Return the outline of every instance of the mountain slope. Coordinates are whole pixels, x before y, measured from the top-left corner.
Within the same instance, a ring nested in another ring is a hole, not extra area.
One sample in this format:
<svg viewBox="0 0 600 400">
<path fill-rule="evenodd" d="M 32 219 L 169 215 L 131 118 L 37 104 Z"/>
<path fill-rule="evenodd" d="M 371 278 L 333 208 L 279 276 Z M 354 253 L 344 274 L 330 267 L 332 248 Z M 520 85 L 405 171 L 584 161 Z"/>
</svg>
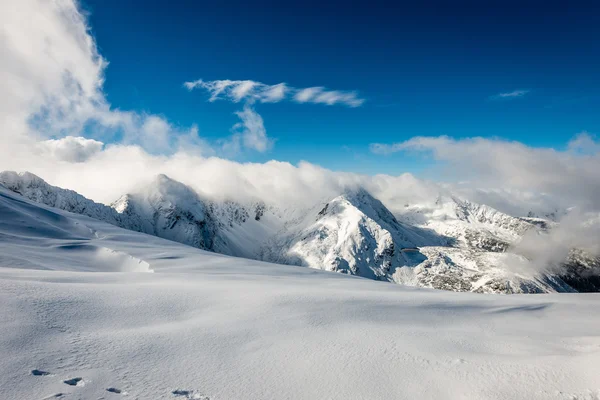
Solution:
<svg viewBox="0 0 600 400">
<path fill-rule="evenodd" d="M 124 195 L 110 206 L 96 203 L 72 191 L 50 185 L 32 173 L 0 172 L 0 185 L 31 200 L 67 211 L 84 215 L 127 229 L 157 236 L 207 250 L 214 250 L 218 247 L 216 234 L 217 228 L 206 206 L 196 193 L 186 186 L 163 175 L 159 175 L 148 185 L 138 192 Z"/>
<path fill-rule="evenodd" d="M 500 212 L 488 206 L 474 203 L 451 196 L 439 196 L 434 204 L 428 205 L 416 204 L 408 206 L 397 215 L 399 219 L 408 223 L 432 229 L 439 234 L 453 238 L 453 245 L 486 251 L 497 252 L 504 252 L 528 230 L 539 228 L 536 224 L 522 218 L 516 218 Z"/>
<path fill-rule="evenodd" d="M 37 176 L 28 172 L 18 173 L 11 171 L 0 172 L 0 184 L 10 190 L 21 195 L 30 200 L 66 211 L 84 215 L 119 226 L 125 225 L 118 214 L 112 208 L 102 204 L 96 203 L 71 190 L 61 188 L 50 185 Z"/>
<path fill-rule="evenodd" d="M 139 192 L 125 195 L 111 205 L 128 223 L 128 228 L 203 249 L 214 250 L 217 246 L 217 227 L 206 206 L 196 193 L 186 186 L 163 175 L 158 175 L 153 181 Z"/>
</svg>

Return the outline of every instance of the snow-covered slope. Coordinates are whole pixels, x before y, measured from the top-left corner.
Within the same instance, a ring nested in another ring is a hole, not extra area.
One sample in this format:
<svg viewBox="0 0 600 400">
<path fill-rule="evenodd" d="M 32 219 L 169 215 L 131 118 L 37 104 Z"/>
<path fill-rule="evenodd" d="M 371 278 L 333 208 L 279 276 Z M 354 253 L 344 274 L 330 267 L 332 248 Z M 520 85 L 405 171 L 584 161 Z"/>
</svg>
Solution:
<svg viewBox="0 0 600 400">
<path fill-rule="evenodd" d="M 49 184 L 39 177 L 28 172 L 18 173 L 11 171 L 0 172 L 0 184 L 10 190 L 36 202 L 71 212 L 89 216 L 109 223 L 121 226 L 124 225 L 119 216 L 112 208 L 102 204 L 96 203 L 73 191 L 56 187 Z"/>
<path fill-rule="evenodd" d="M 256 399 L 527 399 L 538 400 L 594 399 L 600 396 L 596 366 L 600 363 L 600 295 L 486 296 L 411 288 L 315 270 L 229 257 L 109 225 L 94 219 L 34 203 L 0 187 L 0 398 L 4 400 L 43 399 L 198 399 L 221 400 Z"/>
<path fill-rule="evenodd" d="M 454 246 L 465 247 L 486 251 L 497 252 L 504 252 L 510 244 L 517 240 L 528 230 L 536 227 L 536 225 L 525 219 L 510 216 L 485 205 L 477 204 L 450 196 L 439 196 L 434 204 L 428 205 L 417 204 L 413 205 L 407 205 L 403 211 L 398 215 L 400 219 L 412 224 L 429 228 L 447 237 L 452 238 Z"/>
<path fill-rule="evenodd" d="M 131 230 L 150 234 L 179 242 L 203 249 L 214 250 L 218 248 L 216 241 L 218 242 L 216 222 L 212 220 L 206 206 L 196 193 L 186 186 L 163 175 L 157 176 L 154 181 L 138 192 L 124 195 L 110 206 L 96 203 L 72 191 L 52 186 L 33 174 L 5 171 L 0 174 L 0 184 L 13 191 L 31 200 L 67 211 L 81 214 Z"/>
<path fill-rule="evenodd" d="M 71 191 L 51 186 L 36 176 L 26 173 L 0 172 L 0 184 L 32 200 L 102 220 L 124 228 L 146 233 L 223 254 L 339 272 L 409 285 L 449 290 L 500 293 L 534 293 L 558 291 L 589 290 L 598 287 L 596 260 L 581 255 L 571 263 L 567 274 L 559 276 L 540 272 L 528 272 L 528 268 L 518 269 L 514 266 L 527 266 L 527 258 L 505 252 L 529 230 L 545 231 L 554 223 L 532 218 L 515 218 L 488 207 L 450 196 L 441 196 L 429 205 L 420 204 L 408 205 L 394 215 L 378 200 L 362 189 L 350 190 L 329 201 L 319 202 L 309 209 L 279 209 L 262 200 L 244 204 L 231 200 L 218 202 L 202 198 L 192 189 L 163 175 L 137 191 L 123 196 L 109 207 L 95 203 Z"/>
</svg>

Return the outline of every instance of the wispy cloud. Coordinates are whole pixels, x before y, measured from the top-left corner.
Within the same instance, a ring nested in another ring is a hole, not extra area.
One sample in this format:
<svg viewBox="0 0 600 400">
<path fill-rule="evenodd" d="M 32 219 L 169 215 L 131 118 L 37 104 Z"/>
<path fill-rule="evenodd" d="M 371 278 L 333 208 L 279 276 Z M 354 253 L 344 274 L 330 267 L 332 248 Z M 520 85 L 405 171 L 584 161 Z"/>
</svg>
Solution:
<svg viewBox="0 0 600 400">
<path fill-rule="evenodd" d="M 242 121 L 237 123 L 232 128 L 233 135 L 229 138 L 222 141 L 222 149 L 225 154 L 230 155 L 235 155 L 240 152 L 242 148 L 251 149 L 262 153 L 273 147 L 274 140 L 268 137 L 265 128 L 263 118 L 247 103 L 242 110 L 235 113 L 238 118 Z"/>
<path fill-rule="evenodd" d="M 264 125 L 263 119 L 253 106 L 257 103 L 276 103 L 284 101 L 292 101 L 298 103 L 308 103 L 330 105 L 341 105 L 349 107 L 359 107 L 366 101 L 359 97 L 356 91 L 327 90 L 323 87 L 295 88 L 282 83 L 272 85 L 250 80 L 219 80 L 207 81 L 200 79 L 184 83 L 184 87 L 190 91 L 200 89 L 208 93 L 210 102 L 221 100 L 244 104 L 243 110 L 235 112 L 236 116 L 240 118 L 241 122 L 235 124 L 232 129 L 233 136 L 221 141 L 222 149 L 226 154 L 233 155 L 238 153 L 244 148 L 260 152 L 265 152 L 273 147 L 274 140 L 268 137 Z"/>
<path fill-rule="evenodd" d="M 506 99 L 504 100 L 519 98 L 523 97 L 529 93 L 530 93 L 530 90 L 515 90 L 511 92 L 505 92 L 499 93 L 490 97 L 491 100 L 499 100 Z"/>
<path fill-rule="evenodd" d="M 200 79 L 195 81 L 185 82 L 184 85 L 188 90 L 201 89 L 205 90 L 210 94 L 209 101 L 215 101 L 221 99 L 229 100 L 236 103 L 241 101 L 267 103 L 276 103 L 286 100 L 290 100 L 299 103 L 309 103 L 331 105 L 343 105 L 349 107 L 360 107 L 366 100 L 359 97 L 358 93 L 353 91 L 328 90 L 322 87 L 297 88 L 289 86 L 285 83 L 270 85 L 250 80 L 221 80 L 205 81 Z"/>
</svg>

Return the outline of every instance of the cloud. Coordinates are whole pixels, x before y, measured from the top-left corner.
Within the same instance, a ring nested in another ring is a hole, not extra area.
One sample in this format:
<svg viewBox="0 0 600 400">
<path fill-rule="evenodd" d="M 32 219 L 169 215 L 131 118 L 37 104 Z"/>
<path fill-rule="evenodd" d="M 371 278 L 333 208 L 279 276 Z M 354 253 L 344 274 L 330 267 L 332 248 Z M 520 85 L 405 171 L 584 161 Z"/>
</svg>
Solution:
<svg viewBox="0 0 600 400">
<path fill-rule="evenodd" d="M 169 155 L 152 154 L 137 145 L 105 144 L 100 150 L 76 165 L 66 162 L 58 162 L 55 156 L 48 152 L 35 152 L 29 147 L 17 153 L 0 151 L 0 170 L 30 171 L 40 176 L 52 184 L 74 190 L 97 201 L 109 203 L 140 185 L 150 181 L 159 173 L 163 173 L 190 186 L 206 197 L 217 200 L 233 200 L 244 202 L 262 200 L 285 209 L 296 207 L 313 206 L 321 201 L 326 202 L 338 195 L 347 187 L 364 186 L 393 209 L 396 203 L 401 208 L 406 202 L 435 200 L 441 189 L 438 184 L 425 182 L 409 174 L 404 174 L 396 177 L 385 175 L 369 176 L 352 173 L 333 171 L 305 162 L 294 165 L 286 162 L 274 161 L 263 163 L 242 163 L 216 157 L 207 157 L 181 150 Z"/>
<path fill-rule="evenodd" d="M 267 137 L 262 117 L 249 105 L 245 105 L 242 111 L 239 111 L 235 113 L 242 121 L 234 126 L 232 130 L 236 131 L 235 135 L 239 135 L 245 147 L 261 152 L 264 152 L 274 145 L 271 140 Z"/>
<path fill-rule="evenodd" d="M 417 151 L 432 155 L 434 159 L 444 163 L 445 172 L 451 171 L 455 180 L 469 181 L 472 187 L 485 188 L 506 188 L 526 192 L 533 192 L 546 195 L 551 198 L 560 199 L 560 206 L 565 208 L 574 206 L 600 211 L 600 143 L 596 141 L 587 133 L 581 133 L 571 141 L 566 151 L 560 151 L 550 148 L 536 148 L 527 146 L 519 142 L 496 139 L 477 138 L 455 139 L 446 136 L 436 137 L 415 137 L 406 141 L 392 144 L 371 144 L 371 151 L 380 154 L 388 154 L 404 151 Z M 583 144 L 589 151 L 584 154 L 574 149 L 580 149 Z"/>
<path fill-rule="evenodd" d="M 528 260 L 524 263 L 511 266 L 516 270 L 532 270 L 536 272 L 547 271 L 559 272 L 562 268 L 561 262 L 567 260 L 570 252 L 574 249 L 583 250 L 590 254 L 600 255 L 600 214 L 574 209 L 562 218 L 559 225 L 544 235 L 533 231 L 526 233 L 522 239 L 510 248 L 510 252 L 522 255 Z"/>
<path fill-rule="evenodd" d="M 318 104 L 334 105 L 340 103 L 344 104 L 350 107 L 359 107 L 364 103 L 364 99 L 358 98 L 356 92 L 327 91 L 322 87 L 313 87 L 309 88 L 298 90 L 294 96 L 294 100 L 297 102 L 302 103 L 310 102 Z"/>
<path fill-rule="evenodd" d="M 224 99 L 236 103 L 241 101 L 267 103 L 274 103 L 286 100 L 291 100 L 300 103 L 309 103 L 331 105 L 344 105 L 350 107 L 358 107 L 362 105 L 365 100 L 359 97 L 357 91 L 345 91 L 333 90 L 329 91 L 322 87 L 296 88 L 288 86 L 284 83 L 271 85 L 249 80 L 223 80 L 205 81 L 201 79 L 195 81 L 185 82 L 184 85 L 188 90 L 201 89 L 205 90 L 210 94 L 209 101 L 213 102 L 220 99 Z"/>
<path fill-rule="evenodd" d="M 0 124 L 3 128 L 0 146 L 8 146 L 12 143 L 22 143 L 34 138 L 52 138 L 88 136 L 101 141 L 119 139 L 128 144 L 137 144 L 153 152 L 176 152 L 183 137 L 189 136 L 192 128 L 174 127 L 164 116 L 114 109 L 103 93 L 104 73 L 108 63 L 99 53 L 85 18 L 78 8 L 78 2 L 71 0 L 52 1 L 36 0 L 22 0 L 9 4 L 3 1 L 0 5 L 0 21 L 2 28 L 0 39 L 0 51 L 2 58 L 0 65 Z M 60 146 L 77 146 L 76 141 L 67 138 Z M 56 152 L 64 151 L 56 147 Z"/>
<path fill-rule="evenodd" d="M 515 90 L 511 92 L 506 92 L 500 93 L 490 97 L 490 99 L 495 100 L 500 100 L 505 99 L 505 100 L 523 97 L 523 96 L 527 95 L 530 91 L 531 90 Z"/>
<path fill-rule="evenodd" d="M 59 161 L 64 161 L 74 163 L 79 163 L 84 162 L 102 150 L 104 146 L 102 142 L 91 139 L 87 139 L 83 137 L 78 137 L 69 136 L 59 139 L 54 139 L 38 142 L 38 149 L 40 153 L 49 155 Z"/>
<path fill-rule="evenodd" d="M 234 113 L 241 121 L 235 124 L 232 128 L 232 136 L 226 139 L 220 140 L 222 154 L 231 157 L 235 156 L 241 152 L 243 148 L 254 150 L 263 153 L 273 147 L 274 141 L 267 136 L 263 119 L 250 104 L 245 104 L 243 110 Z"/>
<path fill-rule="evenodd" d="M 2 28 L 0 51 L 2 58 L 0 69 L 0 117 L 1 125 L 14 136 L 27 134 L 29 130 L 29 120 L 33 113 L 44 114 L 53 119 L 56 126 L 65 126 L 85 118 L 97 106 L 102 107 L 104 99 L 100 91 L 104 80 L 103 73 L 107 63 L 98 53 L 95 43 L 89 35 L 85 21 L 73 1 L 54 2 L 29 0 L 15 2 L 1 2 L 0 7 L 0 20 Z"/>
<path fill-rule="evenodd" d="M 583 131 L 570 140 L 568 144 L 568 149 L 573 152 L 582 155 L 592 155 L 600 153 L 600 142 L 596 138 L 585 131 Z"/>
</svg>

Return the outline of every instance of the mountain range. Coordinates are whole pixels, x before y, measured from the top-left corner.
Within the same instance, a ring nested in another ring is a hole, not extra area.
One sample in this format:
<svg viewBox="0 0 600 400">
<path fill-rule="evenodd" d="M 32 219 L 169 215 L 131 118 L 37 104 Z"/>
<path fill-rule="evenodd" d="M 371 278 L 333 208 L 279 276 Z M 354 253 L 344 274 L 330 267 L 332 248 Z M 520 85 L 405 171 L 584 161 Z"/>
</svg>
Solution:
<svg viewBox="0 0 600 400">
<path fill-rule="evenodd" d="M 0 172 L 0 185 L 30 200 L 73 213 L 82 214 L 127 229 L 156 236 L 217 253 L 278 263 L 304 266 L 406 285 L 448 290 L 487 293 L 526 293 L 600 291 L 600 260 L 579 249 L 573 249 L 567 260 L 555 260 L 561 267 L 545 271 L 529 268 L 527 258 L 512 251 L 512 247 L 527 233 L 545 235 L 558 225 L 550 219 L 510 216 L 487 206 L 449 195 L 440 195 L 429 204 L 405 204 L 401 212 L 392 213 L 384 204 L 362 188 L 352 188 L 327 201 L 317 201 L 311 206 L 281 208 L 264 199 L 257 201 L 244 201 L 233 199 L 221 201 L 205 198 L 189 187 L 164 175 L 159 175 L 149 184 L 131 193 L 126 193 L 109 205 L 97 203 L 73 191 L 53 186 L 32 173 Z"/>
</svg>

